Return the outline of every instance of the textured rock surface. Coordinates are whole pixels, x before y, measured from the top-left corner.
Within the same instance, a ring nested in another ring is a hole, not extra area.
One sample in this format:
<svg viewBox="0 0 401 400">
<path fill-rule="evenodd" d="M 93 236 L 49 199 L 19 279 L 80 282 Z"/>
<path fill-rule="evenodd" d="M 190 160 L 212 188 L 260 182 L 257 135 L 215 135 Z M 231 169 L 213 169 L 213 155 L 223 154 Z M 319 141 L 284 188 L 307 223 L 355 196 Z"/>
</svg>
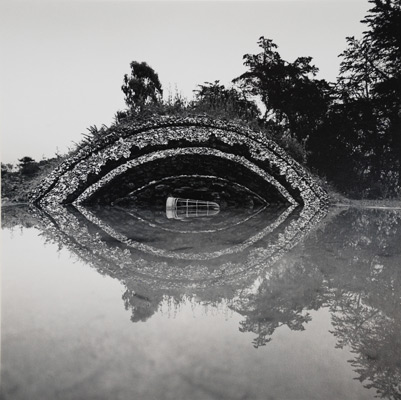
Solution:
<svg viewBox="0 0 401 400">
<path fill-rule="evenodd" d="M 123 124 L 109 129 L 101 139 L 83 148 L 52 172 L 31 195 L 31 201 L 38 205 L 81 203 L 111 203 L 113 199 L 113 188 L 124 188 L 127 193 L 117 193 L 120 197 L 138 189 L 154 180 L 159 180 L 172 175 L 211 175 L 246 186 L 268 201 L 274 200 L 292 204 L 314 204 L 327 202 L 327 195 L 301 165 L 285 153 L 281 148 L 261 134 L 235 124 L 200 117 L 192 118 L 159 117 L 140 124 Z"/>
</svg>

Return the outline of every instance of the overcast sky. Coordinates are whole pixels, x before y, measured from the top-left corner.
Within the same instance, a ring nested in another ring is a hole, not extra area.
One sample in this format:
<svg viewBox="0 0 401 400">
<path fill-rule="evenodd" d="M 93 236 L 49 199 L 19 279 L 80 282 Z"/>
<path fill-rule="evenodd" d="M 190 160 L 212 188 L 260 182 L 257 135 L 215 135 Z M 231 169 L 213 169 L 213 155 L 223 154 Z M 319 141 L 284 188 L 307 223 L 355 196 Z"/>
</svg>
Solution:
<svg viewBox="0 0 401 400">
<path fill-rule="evenodd" d="M 111 124 L 116 111 L 124 108 L 124 96 L 120 89 L 124 73 L 129 73 L 129 64 L 132 60 L 145 61 L 158 73 L 165 93 L 176 88 L 189 99 L 199 83 L 218 80 L 226 85 L 245 70 L 241 62 L 243 54 L 260 52 L 256 42 L 261 35 L 271 39 L 279 46 L 278 50 L 284 60 L 291 61 L 300 56 L 313 56 L 313 62 L 320 70 L 319 77 L 333 82 L 338 74 L 339 62 L 338 55 L 346 48 L 345 36 L 360 37 L 365 26 L 359 22 L 365 16 L 370 5 L 367 0 L 318 0 L 236 1 L 180 1 L 99 1 L 85 0 L 51 1 L 34 0 L 28 1 L 0 0 L 0 64 L 0 127 L 2 139 L 1 162 L 14 163 L 24 156 L 31 156 L 37 160 L 66 152 L 75 142 L 79 142 L 90 125 Z"/>
</svg>

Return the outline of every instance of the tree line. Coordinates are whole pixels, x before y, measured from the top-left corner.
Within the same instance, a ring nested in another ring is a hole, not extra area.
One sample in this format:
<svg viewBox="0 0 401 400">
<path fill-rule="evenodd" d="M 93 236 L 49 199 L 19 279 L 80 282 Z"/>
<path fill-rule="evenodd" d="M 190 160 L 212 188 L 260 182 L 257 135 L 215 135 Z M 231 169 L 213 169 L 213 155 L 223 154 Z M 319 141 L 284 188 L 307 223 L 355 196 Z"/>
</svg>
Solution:
<svg viewBox="0 0 401 400">
<path fill-rule="evenodd" d="M 132 61 L 130 75 L 125 75 L 122 87 L 128 109 L 117 112 L 116 119 L 119 123 L 128 118 L 137 118 L 150 112 L 171 113 L 206 113 L 213 116 L 243 120 L 265 131 L 297 159 L 333 184 L 339 190 L 352 197 L 380 198 L 400 196 L 401 170 L 401 4 L 399 0 L 370 0 L 372 7 L 362 22 L 367 28 L 360 39 L 348 36 L 346 49 L 340 54 L 341 60 L 339 73 L 336 83 L 317 78 L 318 68 L 312 64 L 312 57 L 300 57 L 291 62 L 283 59 L 277 50 L 278 46 L 272 40 L 261 36 L 258 41 L 259 52 L 255 54 L 245 54 L 242 59 L 247 71 L 233 79 L 231 87 L 226 87 L 217 80 L 199 85 L 193 100 L 187 101 L 178 95 L 174 98 L 163 99 L 163 90 L 157 73 L 145 62 Z"/>
<path fill-rule="evenodd" d="M 368 0 L 372 7 L 361 22 L 367 27 L 361 38 L 348 37 L 346 49 L 339 55 L 341 59 L 339 74 L 335 83 L 317 78 L 318 69 L 312 62 L 312 57 L 302 56 L 291 62 L 282 58 L 274 41 L 263 36 L 258 39 L 259 53 L 243 55 L 243 63 L 247 70 L 241 75 L 233 78 L 230 87 L 223 86 L 219 80 L 198 85 L 192 100 L 187 100 L 177 93 L 163 97 L 163 88 L 156 71 L 145 62 L 131 61 L 130 72 L 124 76 L 121 89 L 124 94 L 127 108 L 116 113 L 115 118 L 116 124 L 132 119 L 146 118 L 154 114 L 181 115 L 205 114 L 213 117 L 242 121 L 278 143 L 297 160 L 333 185 L 337 190 L 350 197 L 359 198 L 384 198 L 399 197 L 401 192 L 401 0 Z M 28 156 L 20 160 L 17 173 L 11 166 L 2 164 L 2 175 L 16 173 L 30 178 L 43 171 L 43 166 Z M 107 129 L 91 127 L 83 142 L 86 143 L 105 133 Z"/>
</svg>

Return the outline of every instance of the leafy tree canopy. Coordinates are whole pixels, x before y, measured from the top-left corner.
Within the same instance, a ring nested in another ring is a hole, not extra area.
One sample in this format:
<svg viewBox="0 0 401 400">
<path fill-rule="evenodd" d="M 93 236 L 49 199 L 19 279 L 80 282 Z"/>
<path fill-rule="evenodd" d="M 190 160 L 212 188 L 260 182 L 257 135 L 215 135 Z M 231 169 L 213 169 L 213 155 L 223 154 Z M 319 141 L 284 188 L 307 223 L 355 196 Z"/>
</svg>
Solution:
<svg viewBox="0 0 401 400">
<path fill-rule="evenodd" d="M 243 56 L 244 64 L 249 70 L 232 81 L 240 84 L 244 91 L 253 96 L 259 96 L 266 109 L 265 119 L 273 120 L 278 123 L 287 125 L 291 131 L 301 140 L 305 140 L 321 121 L 328 107 L 330 96 L 330 87 L 326 81 L 315 79 L 318 69 L 311 63 L 312 57 L 299 57 L 293 63 L 283 60 L 277 50 L 277 46 L 271 39 L 267 39 L 262 36 L 257 43 L 263 51 L 257 54 L 247 54 Z"/>
<path fill-rule="evenodd" d="M 368 26 L 362 38 L 358 40 L 353 37 L 347 37 L 347 49 L 340 55 L 342 59 L 336 89 L 338 102 L 333 105 L 331 116 L 336 115 L 338 136 L 338 140 L 347 140 L 350 144 L 350 155 L 359 157 L 364 165 L 364 178 L 368 184 L 385 182 L 396 191 L 401 181 L 401 4 L 399 0 L 369 0 L 374 6 L 362 22 Z"/>
<path fill-rule="evenodd" d="M 39 171 L 39 166 L 37 162 L 32 158 L 28 156 L 26 156 L 18 160 L 19 162 L 19 169 L 22 175 L 32 175 Z"/>
<path fill-rule="evenodd" d="M 124 81 L 121 88 L 125 96 L 125 101 L 128 107 L 133 111 L 142 111 L 147 104 L 152 103 L 156 103 L 160 101 L 163 93 L 161 84 L 157 73 L 145 62 L 132 61 L 130 64 L 131 71 L 131 75 L 125 74 L 124 77 Z"/>
</svg>

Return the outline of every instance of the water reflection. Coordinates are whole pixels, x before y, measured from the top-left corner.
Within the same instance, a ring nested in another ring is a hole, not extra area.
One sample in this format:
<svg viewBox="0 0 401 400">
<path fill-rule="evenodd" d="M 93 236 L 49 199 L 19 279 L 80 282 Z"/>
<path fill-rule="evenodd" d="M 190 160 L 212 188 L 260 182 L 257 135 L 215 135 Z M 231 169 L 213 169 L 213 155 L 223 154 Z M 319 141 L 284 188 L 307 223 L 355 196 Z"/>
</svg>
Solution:
<svg viewBox="0 0 401 400">
<path fill-rule="evenodd" d="M 157 213 L 148 213 L 146 221 L 138 216 L 139 212 L 117 207 L 87 208 L 61 207 L 43 210 L 33 209 L 21 217 L 14 211 L 3 218 L 3 224 L 25 224 L 38 227 L 45 238 L 67 248 L 91 265 L 100 273 L 115 277 L 126 287 L 122 299 L 125 308 L 131 312 L 131 322 L 146 321 L 156 312 L 165 297 L 178 304 L 188 295 L 193 296 L 197 302 L 217 304 L 223 301 L 233 310 L 242 315 L 239 331 L 254 333 L 253 345 L 257 348 L 272 342 L 277 328 L 285 326 L 294 331 L 304 331 L 311 320 L 311 311 L 327 306 L 330 310 L 337 348 L 350 347 L 355 355 L 350 362 L 360 381 L 368 388 L 374 388 L 383 399 L 399 399 L 401 395 L 401 212 L 394 210 L 373 210 L 359 209 L 333 210 L 320 225 L 325 213 L 320 210 L 293 208 L 263 210 L 245 218 L 232 211 L 232 222 L 216 226 L 212 234 L 202 225 L 194 225 L 187 231 L 180 231 L 177 227 L 180 221 L 172 220 L 173 228 L 169 230 L 167 222 Z M 223 210 L 215 218 L 230 217 L 230 212 Z"/>
<path fill-rule="evenodd" d="M 218 299 L 236 299 L 253 290 L 265 270 L 302 239 L 326 213 L 320 209 L 269 207 L 258 210 L 250 215 L 237 210 L 223 209 L 214 221 L 199 219 L 189 230 L 159 229 L 166 224 L 154 221 L 161 217 L 156 211 L 146 220 L 137 217 L 130 208 L 112 207 L 71 207 L 32 208 L 30 214 L 36 217 L 38 226 L 48 240 L 64 246 L 97 269 L 102 274 L 107 274 L 120 280 L 128 289 L 123 299 L 126 306 L 130 305 L 135 321 L 138 315 L 151 315 L 150 309 L 155 311 L 163 295 L 172 295 L 178 298 L 182 295 L 193 294 L 203 301 L 214 301 Z M 172 220 L 172 226 L 181 222 Z"/>
<path fill-rule="evenodd" d="M 330 306 L 332 314 L 333 332 L 337 339 L 337 347 L 350 346 L 356 357 L 350 361 L 359 376 L 359 380 L 366 383 L 366 387 L 374 387 L 382 398 L 401 399 L 401 241 L 401 213 L 396 211 L 366 210 L 351 210 L 341 215 L 341 230 L 329 230 L 326 237 L 333 243 L 339 243 L 338 250 L 328 259 L 332 262 L 327 267 L 326 276 L 329 277 L 328 286 L 331 296 Z"/>
<path fill-rule="evenodd" d="M 292 330 L 304 330 L 306 325 L 311 319 L 309 311 L 325 306 L 330 308 L 332 316 L 333 334 L 337 339 L 337 348 L 349 346 L 356 357 L 349 361 L 358 374 L 358 378 L 368 388 L 375 388 L 381 397 L 391 399 L 401 399 L 401 248 L 401 211 L 364 210 L 351 209 L 341 213 L 323 227 L 321 232 L 316 232 L 305 241 L 306 248 L 293 257 L 277 263 L 275 272 L 263 280 L 257 292 L 242 298 L 234 308 L 245 317 L 239 329 L 243 332 L 253 332 L 257 335 L 253 343 L 255 347 L 263 346 L 271 340 L 274 332 L 279 326 L 286 325 Z"/>
<path fill-rule="evenodd" d="M 90 259 L 93 266 L 102 272 L 106 270 L 113 274 L 124 269 L 124 280 L 128 272 L 142 283 L 147 283 L 153 288 L 163 289 L 176 288 L 206 288 L 212 286 L 219 286 L 246 281 L 253 282 L 266 267 L 274 262 L 286 251 L 292 247 L 312 228 L 313 224 L 324 216 L 324 212 L 320 210 L 289 208 L 268 208 L 247 218 L 236 218 L 237 213 L 225 210 L 219 216 L 227 221 L 223 229 L 204 229 L 210 226 L 210 221 L 202 221 L 202 225 L 195 225 L 191 231 L 169 230 L 159 229 L 159 225 L 139 219 L 127 209 L 116 207 L 76 207 L 71 206 L 42 209 L 32 209 L 38 220 L 45 236 L 62 244 L 85 260 Z M 235 223 L 228 223 L 231 218 Z"/>
</svg>

